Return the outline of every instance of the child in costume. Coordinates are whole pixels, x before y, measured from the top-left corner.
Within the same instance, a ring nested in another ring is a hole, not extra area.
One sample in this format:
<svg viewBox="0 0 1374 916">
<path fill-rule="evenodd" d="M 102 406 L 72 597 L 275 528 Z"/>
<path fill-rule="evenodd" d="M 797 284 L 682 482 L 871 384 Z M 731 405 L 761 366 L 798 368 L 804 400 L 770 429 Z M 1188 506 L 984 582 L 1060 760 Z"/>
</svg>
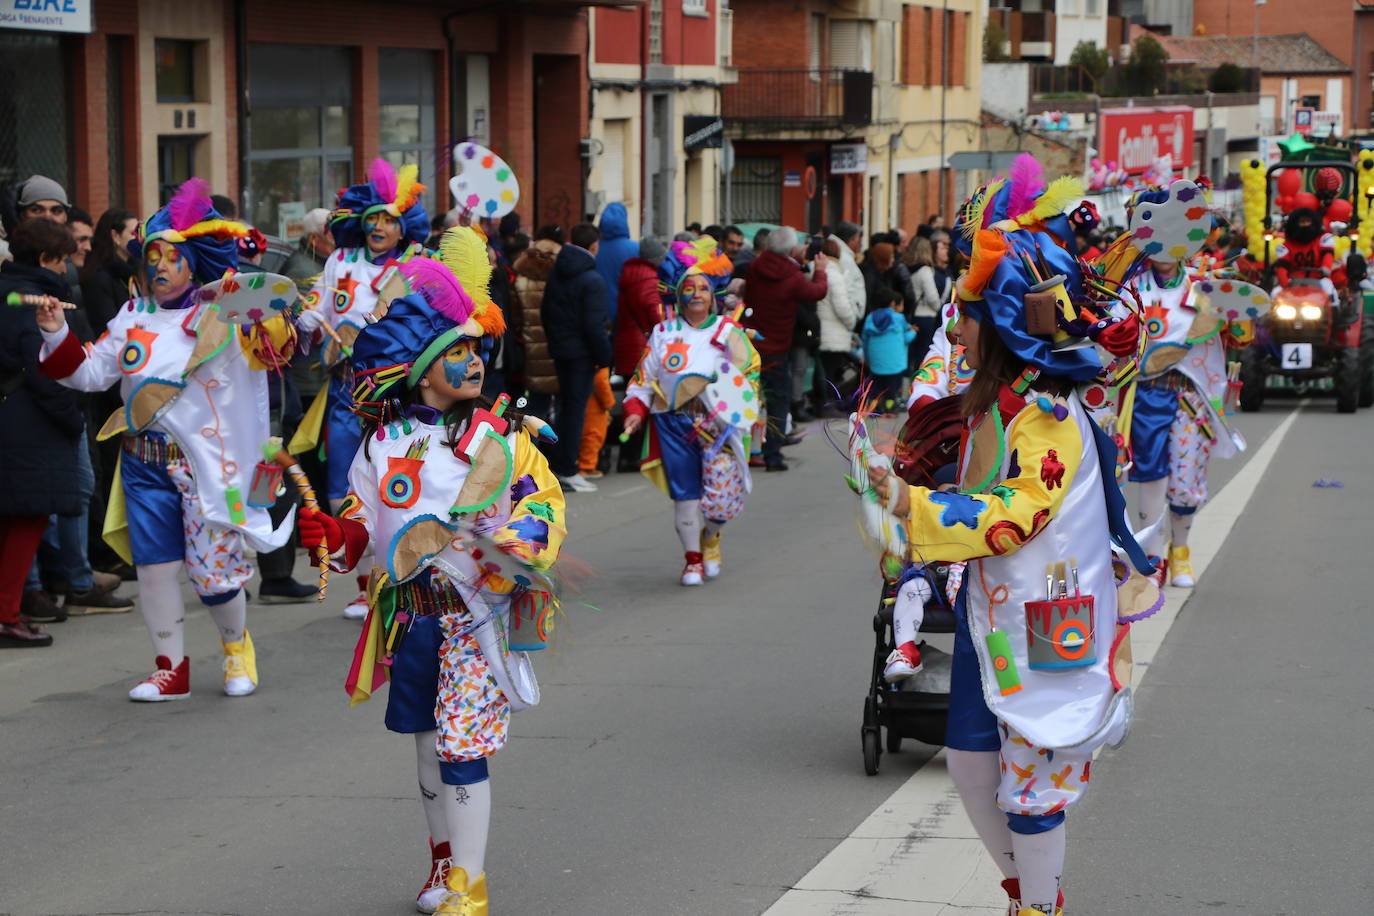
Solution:
<svg viewBox="0 0 1374 916">
<path fill-rule="evenodd" d="M 391 302 L 386 315 L 359 334 L 354 351 L 356 408 L 367 418 L 364 441 L 349 474 L 350 492 L 337 519 L 319 512 L 303 512 L 300 527 L 303 544 L 327 546 L 334 570 L 351 571 L 368 551 L 376 552 L 368 593 L 374 596 L 350 682 L 354 703 L 365 699 L 390 675 L 386 726 L 415 737 L 422 802 L 430 832 L 431 868 L 416 903 L 421 911 L 457 916 L 486 916 L 488 905 L 484 860 L 492 804 L 487 759 L 506 743 L 511 712 L 537 704 L 539 695 L 524 652 L 515 651 L 519 631 L 511 617 L 538 597 L 537 584 L 556 558 L 565 533 L 563 491 L 526 429 L 543 430 L 543 422 L 505 414 L 505 396 L 494 406 L 481 396 L 485 365 L 505 321 L 486 290 L 490 270 L 481 239 L 473 230 L 461 226 L 445 233 L 441 260 L 415 259 L 400 267 L 410 293 Z"/>
<path fill-rule="evenodd" d="M 676 242 L 658 269 L 668 311 L 677 313 L 654 327 L 640 364 L 626 391 L 624 428 L 627 436 L 647 427 L 641 471 L 673 499 L 676 529 L 687 560 L 679 581 L 685 586 L 697 586 L 720 575 L 722 527 L 741 512 L 752 483 L 748 468 L 752 428 L 759 416 L 759 358 L 745 331 L 732 319 L 716 313 L 717 297 L 724 294 L 731 268 L 728 258 L 714 251 L 714 241 L 708 236 L 696 244 Z"/>
<path fill-rule="evenodd" d="M 388 266 L 422 256 L 430 225 L 421 197 L 426 187 L 418 182 L 416 165 L 401 166 L 399 172 L 386 160 L 376 159 L 369 170 L 368 181 L 342 190 L 328 221 L 336 246 L 313 289 L 306 295 L 306 309 L 298 324 L 311 343 L 321 345 L 321 364 L 329 376 L 289 447 L 293 454 L 305 453 L 319 444 L 322 427 L 327 455 L 325 495 L 336 513 L 348 491 L 348 473 L 361 439 L 360 420 L 351 412 L 353 382 L 351 360 L 352 346 L 377 304 Z M 345 609 L 345 617 L 360 618 L 366 614 L 367 603 L 360 584 L 360 594 Z"/>
<path fill-rule="evenodd" d="M 1060 913 L 1066 813 L 1086 792 L 1094 749 L 1123 739 L 1130 722 L 1130 690 L 1119 685 L 1112 665 L 1118 621 L 1117 577 L 1110 545 L 1114 540 L 1142 573 L 1151 570 L 1125 522 L 1124 503 L 1114 480 L 1115 447 L 1089 416 L 1076 387 L 1103 372 L 1103 360 L 1091 342 L 1111 346 L 1112 356 L 1134 353 L 1139 341 L 1125 339 L 1131 320 L 1110 317 L 1120 300 L 1093 274 L 1084 274 L 1071 250 L 1071 236 L 1042 218 L 1043 232 L 1011 218 L 1039 201 L 1014 182 L 993 185 L 962 222 L 972 236 L 970 268 L 958 284 L 960 315 L 955 334 L 976 374 L 962 397 L 968 430 L 961 445 L 958 490 L 945 491 L 905 485 L 879 466 L 868 469 L 876 494 L 904 523 L 913 561 L 968 561 L 955 609 L 957 622 L 946 745 L 949 770 L 971 820 L 1001 872 L 1013 915 Z"/>
<path fill-rule="evenodd" d="M 1245 449 L 1245 440 L 1228 425 L 1224 404 L 1227 393 L 1227 349 L 1247 347 L 1255 338 L 1252 320 L 1231 321 L 1202 306 L 1193 280 L 1180 259 L 1159 251 L 1129 285 L 1143 304 L 1148 341 L 1140 373 L 1122 399 L 1121 419 L 1129 428 L 1132 463 L 1128 478 L 1139 484 L 1139 529 L 1162 529 L 1146 548 L 1156 555 L 1164 556 L 1163 543 L 1169 543 L 1166 571 L 1172 586 L 1188 588 L 1195 586 L 1188 541 L 1194 514 L 1208 501 L 1208 464 L 1213 457 L 1228 458 Z M 1163 201 L 1169 192 L 1155 190 L 1138 195 L 1136 203 Z M 1166 507 L 1169 515 L 1168 532 L 1162 530 Z"/>
<path fill-rule="evenodd" d="M 60 309 L 40 308 L 38 320 L 45 339 L 41 369 L 52 378 L 79 391 L 103 391 L 118 380 L 125 405 L 107 420 L 99 438 L 122 435 L 122 449 L 110 503 L 117 518 L 121 502 L 128 529 L 123 549 L 137 568 L 140 606 L 154 646 L 156 671 L 128 692 L 135 701 L 177 700 L 189 696 L 189 661 L 183 646 L 184 609 L 176 573 L 184 565 L 192 586 L 219 628 L 224 654 L 224 692 L 233 697 L 253 693 L 258 681 L 242 586 L 253 574 L 243 545 L 263 553 L 284 545 L 293 530 L 291 514 L 274 529 L 266 510 L 243 502 L 270 429 L 266 370 L 287 363 L 294 344 L 294 329 L 283 315 L 246 326 L 219 320 L 218 306 L 203 299 L 199 286 L 219 279 L 237 266 L 237 241 L 248 233 L 244 225 L 223 220 L 212 206 L 205 181 L 193 179 L 182 185 L 170 203 L 138 227 L 143 295 L 124 304 L 98 341 L 84 349 L 66 326 Z"/>
</svg>

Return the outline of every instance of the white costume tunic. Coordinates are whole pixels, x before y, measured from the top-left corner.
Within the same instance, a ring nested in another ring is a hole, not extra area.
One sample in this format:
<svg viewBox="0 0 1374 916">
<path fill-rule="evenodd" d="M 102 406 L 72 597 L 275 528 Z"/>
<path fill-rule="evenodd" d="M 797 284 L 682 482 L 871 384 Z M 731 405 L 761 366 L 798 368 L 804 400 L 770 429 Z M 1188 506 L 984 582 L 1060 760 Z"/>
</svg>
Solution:
<svg viewBox="0 0 1374 916">
<path fill-rule="evenodd" d="M 139 404 L 159 389 L 180 388 L 175 397 L 145 429 L 163 433 L 177 444 L 188 461 L 205 521 L 215 527 L 239 532 L 253 549 L 264 553 L 282 546 L 292 536 L 294 509 L 275 530 L 266 509 L 247 505 L 255 466 L 269 437 L 269 399 L 264 364 L 252 355 L 260 337 L 289 338 L 289 327 L 280 316 L 242 331 L 238 325 L 215 326 L 218 310 L 194 300 L 188 308 L 161 308 L 150 299 L 129 300 L 109 323 L 106 332 L 91 346 L 81 350 L 67 327 L 44 334 L 45 372 L 50 364 L 75 365 L 59 382 L 77 390 L 100 391 L 119 381 L 127 435 L 145 431 L 135 427 Z M 183 377 L 200 335 L 228 335 L 207 359 Z M 239 492 L 243 522 L 233 521 L 228 493 Z"/>
<path fill-rule="evenodd" d="M 969 560 L 965 574 L 967 619 L 981 670 L 985 702 L 1001 723 L 1004 776 L 997 799 L 1004 811 L 1021 814 L 1051 814 L 1077 803 L 1086 789 L 1092 750 L 1123 738 L 1130 719 L 1129 692 L 1114 689 L 1109 662 L 1117 624 L 1117 596 L 1102 474 L 1090 418 L 1076 396 L 1053 398 L 1032 393 L 1003 432 L 996 404 L 975 426 L 964 445 L 960 463 L 961 491 L 945 493 L 912 486 L 908 529 L 913 559 L 919 562 Z M 1032 668 L 1030 625 L 1045 626 L 1044 621 L 1028 621 L 1027 604 L 1047 599 L 1046 579 L 1062 563 L 1067 570 L 1077 569 L 1077 585 L 1067 576 L 1068 590 L 1094 598 L 1090 617 L 1091 663 Z M 1003 692 L 999 680 L 1000 667 L 986 640 L 993 630 L 1006 636 L 1020 688 Z"/>
<path fill-rule="evenodd" d="M 526 653 L 506 650 L 505 630 L 514 584 L 508 579 L 483 574 L 449 513 L 459 498 L 472 495 L 463 488 L 474 467 L 443 444 L 449 435 L 443 424 L 422 422 L 414 416 L 383 426 L 383 440 L 373 436 L 358 453 L 348 476 L 351 489 L 339 515 L 364 525 L 371 549 L 393 584 L 410 582 L 429 569 L 431 586 L 456 590 L 465 606 L 440 611 L 440 623 L 445 639 L 440 658 L 436 750 L 443 761 L 458 762 L 489 756 L 506 742 L 510 712 L 538 704 L 538 689 Z M 469 528 L 538 570 L 553 565 L 565 533 L 563 490 L 525 431 L 518 430 L 495 438 L 499 481 L 468 506 L 481 505 L 465 516 Z M 351 569 L 363 551 L 349 549 L 349 557 L 336 554 L 331 564 L 342 572 Z"/>
<path fill-rule="evenodd" d="M 391 258 L 369 259 L 369 251 L 365 248 L 338 249 L 330 255 L 317 282 L 305 299 L 306 309 L 301 315 L 298 324 L 303 333 L 311 335 L 323 345 L 321 361 L 329 369 L 345 358 L 335 339 L 319 329 L 325 325 L 350 347 L 357 335 L 368 323 L 368 317 L 375 308 L 380 291 L 379 284 Z M 412 243 L 404 248 L 393 260 L 403 263 L 424 252 L 422 246 Z"/>
</svg>

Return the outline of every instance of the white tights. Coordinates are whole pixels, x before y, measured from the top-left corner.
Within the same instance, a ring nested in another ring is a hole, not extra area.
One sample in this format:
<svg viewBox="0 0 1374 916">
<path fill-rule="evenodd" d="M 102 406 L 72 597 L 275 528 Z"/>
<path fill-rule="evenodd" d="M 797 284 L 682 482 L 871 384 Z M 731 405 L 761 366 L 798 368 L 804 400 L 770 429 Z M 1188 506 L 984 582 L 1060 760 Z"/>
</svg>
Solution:
<svg viewBox="0 0 1374 916">
<path fill-rule="evenodd" d="M 966 812 L 976 831 L 1004 878 L 1018 878 L 1018 870 L 1013 854 L 1013 842 L 1006 815 L 997 805 L 996 796 L 1001 777 L 999 754 L 994 751 L 967 751 L 947 748 L 945 752 L 948 771 L 959 793 Z"/>
<path fill-rule="evenodd" d="M 178 574 L 182 565 L 181 560 L 163 563 L 138 566 L 139 604 L 156 654 L 167 657 L 175 668 L 184 657 L 184 631 L 185 611 Z M 206 607 L 223 641 L 231 643 L 242 641 L 246 628 L 246 598 L 241 588 L 233 598 L 223 603 Z"/>
<path fill-rule="evenodd" d="M 1138 483 L 1138 520 L 1140 529 L 1146 529 L 1161 521 L 1167 508 L 1167 494 L 1169 482 L 1167 476 L 1156 480 Z M 1147 553 L 1158 556 L 1163 552 L 1164 533 L 1162 529 L 1150 542 L 1141 545 Z"/>
<path fill-rule="evenodd" d="M 463 868 L 471 880 L 484 871 L 492 804 L 490 779 L 463 786 L 443 785 L 439 771 L 439 760 L 436 753 L 436 731 L 415 734 L 418 773 L 424 811 L 431 836 L 436 845 L 449 841 L 453 867 Z"/>
<path fill-rule="evenodd" d="M 707 538 L 714 538 L 722 529 L 726 522 L 703 518 L 700 507 L 700 500 L 683 500 L 674 502 L 675 527 L 685 552 L 700 552 L 703 530 Z"/>
</svg>

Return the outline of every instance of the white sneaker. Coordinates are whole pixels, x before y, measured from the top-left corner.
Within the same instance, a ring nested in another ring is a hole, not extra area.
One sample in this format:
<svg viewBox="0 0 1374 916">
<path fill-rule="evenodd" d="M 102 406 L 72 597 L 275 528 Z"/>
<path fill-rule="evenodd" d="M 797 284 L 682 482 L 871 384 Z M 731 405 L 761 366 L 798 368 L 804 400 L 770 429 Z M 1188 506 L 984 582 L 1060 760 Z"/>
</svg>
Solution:
<svg viewBox="0 0 1374 916">
<path fill-rule="evenodd" d="M 344 618 L 354 620 L 362 620 L 367 616 L 368 610 L 368 601 L 365 593 L 360 593 L 357 597 L 344 608 L 343 613 Z"/>
<path fill-rule="evenodd" d="M 566 488 L 576 492 L 580 492 L 584 493 L 595 492 L 599 489 L 597 485 L 587 480 L 581 473 L 558 478 L 561 484 Z"/>
</svg>

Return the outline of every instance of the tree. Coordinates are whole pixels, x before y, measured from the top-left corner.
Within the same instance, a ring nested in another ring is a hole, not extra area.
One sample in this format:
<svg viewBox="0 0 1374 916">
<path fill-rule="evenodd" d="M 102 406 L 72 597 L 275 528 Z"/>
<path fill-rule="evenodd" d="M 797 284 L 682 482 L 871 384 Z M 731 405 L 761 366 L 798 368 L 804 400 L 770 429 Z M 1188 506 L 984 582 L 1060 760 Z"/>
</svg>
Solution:
<svg viewBox="0 0 1374 916">
<path fill-rule="evenodd" d="M 1214 92 L 1239 92 L 1247 88 L 1248 80 L 1244 70 L 1236 64 L 1231 62 L 1224 62 L 1213 71 L 1210 81 L 1210 89 Z"/>
<path fill-rule="evenodd" d="M 1004 49 L 1007 39 L 1006 34 L 999 20 L 995 18 L 988 18 L 984 34 L 983 49 L 984 60 L 991 62 L 1002 61 L 1007 58 Z"/>
<path fill-rule="evenodd" d="M 1110 55 L 1106 48 L 1099 49 L 1093 41 L 1080 41 L 1075 46 L 1069 60 L 1069 65 L 1080 67 L 1092 76 L 1095 82 L 1099 84 L 1110 68 Z"/>
<path fill-rule="evenodd" d="M 1168 53 L 1152 35 L 1146 34 L 1137 38 L 1132 46 L 1131 57 L 1125 68 L 1128 83 L 1135 94 L 1144 95 L 1153 95 L 1160 89 L 1164 80 L 1166 66 L 1169 59 Z"/>
</svg>

